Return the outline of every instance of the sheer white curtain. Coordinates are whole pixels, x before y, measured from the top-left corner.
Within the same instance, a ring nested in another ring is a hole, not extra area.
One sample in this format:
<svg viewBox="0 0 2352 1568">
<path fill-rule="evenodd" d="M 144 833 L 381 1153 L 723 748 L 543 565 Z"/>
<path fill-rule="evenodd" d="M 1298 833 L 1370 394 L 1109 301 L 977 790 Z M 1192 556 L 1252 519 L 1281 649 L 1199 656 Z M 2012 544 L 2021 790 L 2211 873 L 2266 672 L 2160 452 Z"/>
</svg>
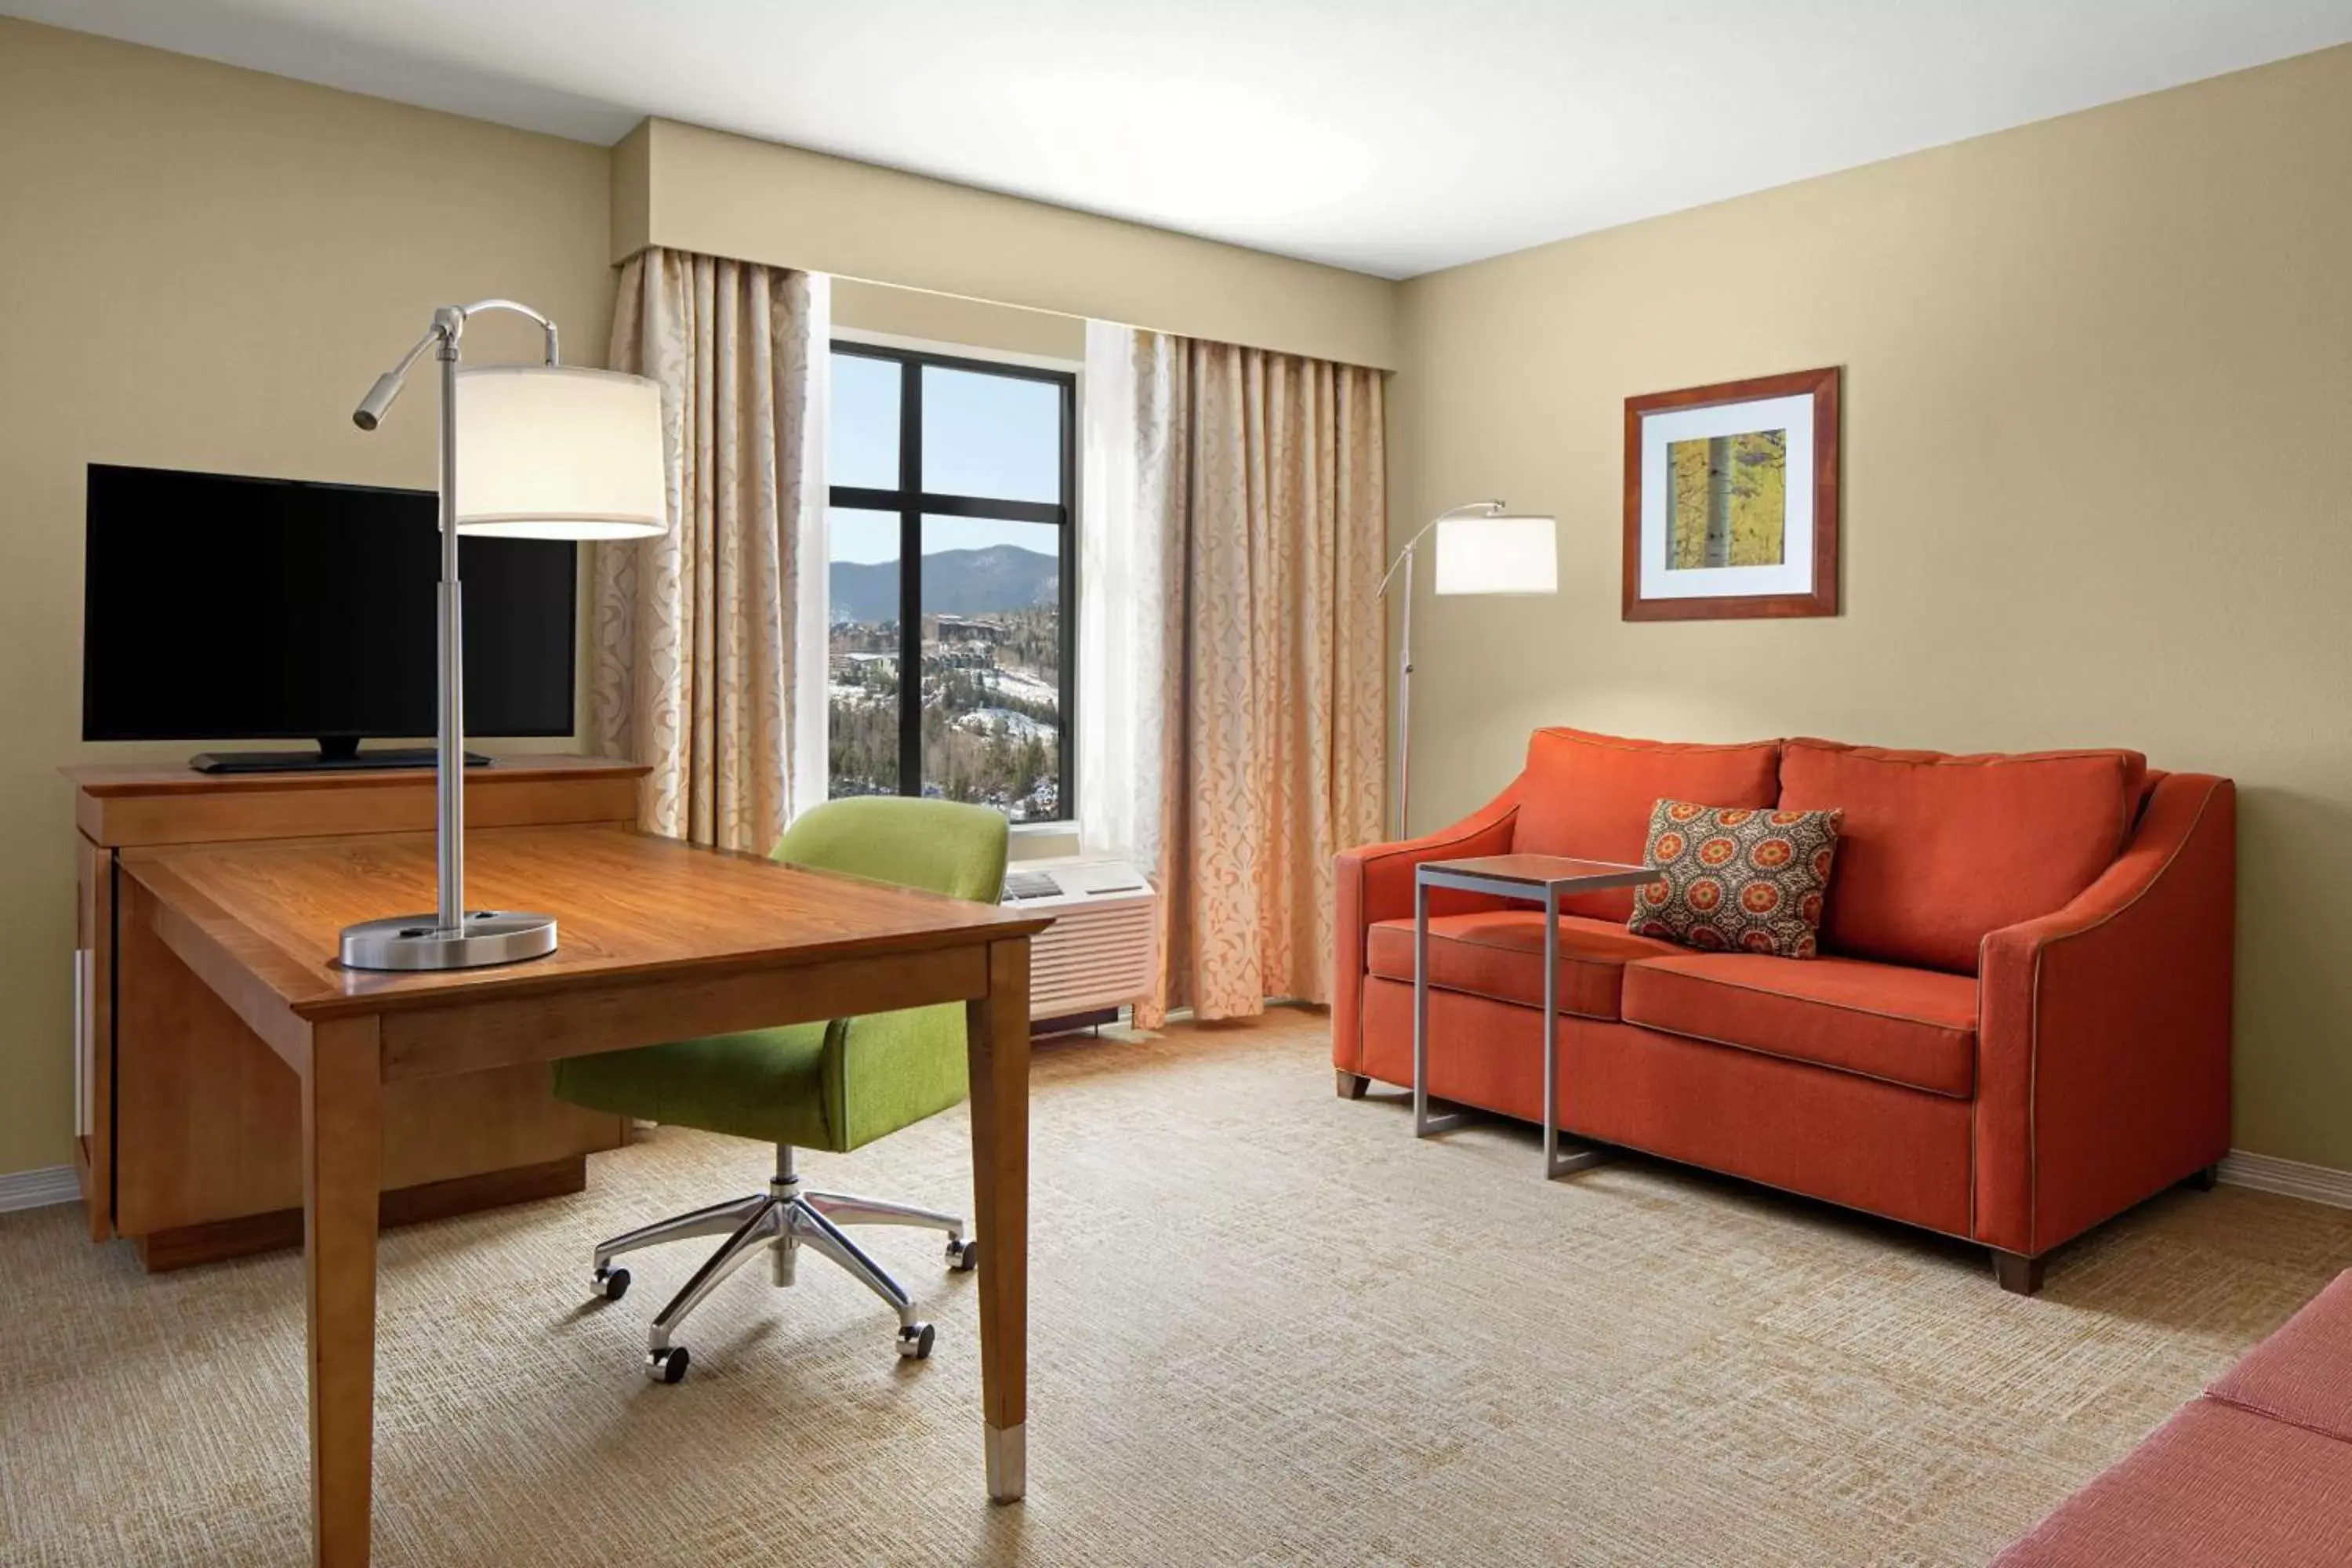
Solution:
<svg viewBox="0 0 2352 1568">
<path fill-rule="evenodd" d="M 1165 611 L 1163 518 L 1139 506 L 1134 331 L 1114 323 L 1088 321 L 1082 386 L 1076 714 L 1076 803 L 1081 852 L 1128 857 L 1148 873 L 1158 860 L 1166 652 L 1160 632 Z"/>
</svg>

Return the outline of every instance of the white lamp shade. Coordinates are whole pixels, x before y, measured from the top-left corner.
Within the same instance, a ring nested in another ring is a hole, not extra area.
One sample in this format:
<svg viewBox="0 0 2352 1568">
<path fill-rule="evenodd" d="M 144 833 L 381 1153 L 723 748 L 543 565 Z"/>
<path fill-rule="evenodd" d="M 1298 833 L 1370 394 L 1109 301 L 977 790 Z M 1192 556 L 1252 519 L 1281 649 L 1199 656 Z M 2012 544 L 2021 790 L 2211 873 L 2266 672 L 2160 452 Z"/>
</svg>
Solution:
<svg viewBox="0 0 2352 1568">
<path fill-rule="evenodd" d="M 1556 522 L 1551 516 L 1502 515 L 1446 518 L 1436 523 L 1433 592 L 1443 595 L 1546 595 L 1557 593 Z"/>
<path fill-rule="evenodd" d="M 505 365 L 461 369 L 456 374 L 456 493 L 460 534 L 549 539 L 606 540 L 650 537 L 667 531 L 667 487 L 662 455 L 659 388 L 651 380 L 619 373 L 565 366 Z"/>
</svg>

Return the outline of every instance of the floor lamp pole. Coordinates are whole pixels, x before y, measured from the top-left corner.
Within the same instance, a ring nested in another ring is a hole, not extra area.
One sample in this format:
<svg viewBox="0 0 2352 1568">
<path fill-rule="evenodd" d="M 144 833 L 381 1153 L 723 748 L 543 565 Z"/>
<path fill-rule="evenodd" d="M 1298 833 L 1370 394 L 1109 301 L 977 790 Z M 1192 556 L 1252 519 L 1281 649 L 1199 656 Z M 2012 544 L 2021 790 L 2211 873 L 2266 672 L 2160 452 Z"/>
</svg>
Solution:
<svg viewBox="0 0 2352 1568">
<path fill-rule="evenodd" d="M 1497 500 L 1453 508 L 1423 526 L 1398 552 L 1376 590 L 1376 596 L 1385 596 L 1391 582 L 1402 572 L 1402 647 L 1399 672 L 1396 747 L 1399 757 L 1396 830 L 1400 837 L 1410 836 L 1411 684 L 1414 668 L 1412 648 L 1414 573 L 1418 546 L 1440 522 L 1459 517 L 1500 515 L 1505 504 Z"/>
<path fill-rule="evenodd" d="M 1402 838 L 1410 838 L 1410 815 L 1411 687 L 1414 666 L 1412 647 L 1415 548 L 1411 544 L 1405 550 L 1398 714 L 1398 749 L 1399 758 L 1397 835 Z"/>
</svg>

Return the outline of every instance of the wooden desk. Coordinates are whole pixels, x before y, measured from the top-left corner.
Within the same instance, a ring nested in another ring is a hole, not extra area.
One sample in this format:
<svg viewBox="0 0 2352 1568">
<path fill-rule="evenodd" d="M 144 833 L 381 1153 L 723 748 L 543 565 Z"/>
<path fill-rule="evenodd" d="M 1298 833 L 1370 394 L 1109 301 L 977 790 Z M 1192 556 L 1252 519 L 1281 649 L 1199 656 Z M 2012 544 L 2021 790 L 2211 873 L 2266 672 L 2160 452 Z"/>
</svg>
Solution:
<svg viewBox="0 0 2352 1568">
<path fill-rule="evenodd" d="M 517 827 L 468 834 L 468 904 L 543 910 L 561 920 L 562 946 L 555 955 L 509 966 L 430 975 L 346 972 L 332 960 L 344 924 L 433 904 L 434 841 L 427 834 L 152 847 L 123 851 L 121 869 L 147 891 L 145 921 L 300 1081 L 314 1563 L 344 1568 L 367 1563 L 370 1542 L 377 1197 L 386 1085 L 727 1031 L 960 1000 L 967 1004 L 985 1452 L 991 1497 L 1013 1501 L 1024 1489 L 1029 938 L 1046 920 L 604 827 Z"/>
</svg>

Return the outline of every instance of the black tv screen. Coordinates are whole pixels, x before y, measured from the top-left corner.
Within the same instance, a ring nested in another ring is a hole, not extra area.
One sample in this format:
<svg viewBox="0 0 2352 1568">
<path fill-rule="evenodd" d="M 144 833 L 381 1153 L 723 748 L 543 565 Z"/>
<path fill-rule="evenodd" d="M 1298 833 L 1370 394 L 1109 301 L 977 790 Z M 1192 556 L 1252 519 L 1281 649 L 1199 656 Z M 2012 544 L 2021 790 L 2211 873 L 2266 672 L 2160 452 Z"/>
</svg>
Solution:
<svg viewBox="0 0 2352 1568">
<path fill-rule="evenodd" d="M 90 464 L 88 470 L 83 725 L 85 741 L 430 737 L 437 728 L 436 639 L 439 547 L 436 496 L 428 492 Z M 469 736 L 564 736 L 573 730 L 575 555 L 572 542 L 467 537 L 459 542 L 465 630 L 464 721 Z"/>
</svg>

